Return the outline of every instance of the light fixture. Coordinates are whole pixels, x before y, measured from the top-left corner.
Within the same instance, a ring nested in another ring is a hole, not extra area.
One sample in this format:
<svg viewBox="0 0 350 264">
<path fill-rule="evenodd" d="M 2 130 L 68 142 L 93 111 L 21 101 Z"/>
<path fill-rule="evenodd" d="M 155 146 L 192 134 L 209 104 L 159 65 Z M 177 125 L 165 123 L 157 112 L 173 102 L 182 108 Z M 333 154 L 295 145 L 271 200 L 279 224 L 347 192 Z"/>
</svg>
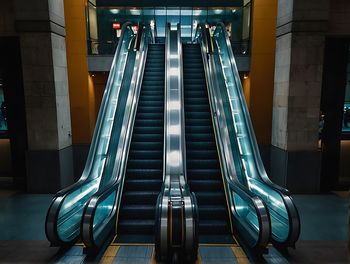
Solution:
<svg viewBox="0 0 350 264">
<path fill-rule="evenodd" d="M 114 14 L 118 14 L 119 13 L 119 9 L 110 9 L 110 13 Z"/>
<path fill-rule="evenodd" d="M 249 78 L 248 73 L 244 73 L 243 75 L 243 79 L 245 79 L 245 80 Z"/>
<path fill-rule="evenodd" d="M 232 9 L 231 12 L 234 13 L 236 12 L 236 9 Z"/>
</svg>

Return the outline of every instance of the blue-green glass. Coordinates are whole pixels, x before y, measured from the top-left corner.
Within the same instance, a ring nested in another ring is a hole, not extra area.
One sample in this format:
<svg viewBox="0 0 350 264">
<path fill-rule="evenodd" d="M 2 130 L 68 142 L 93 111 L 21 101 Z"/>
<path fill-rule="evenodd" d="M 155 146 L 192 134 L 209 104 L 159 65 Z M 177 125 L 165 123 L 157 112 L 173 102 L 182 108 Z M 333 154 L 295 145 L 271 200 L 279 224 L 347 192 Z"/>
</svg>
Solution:
<svg viewBox="0 0 350 264">
<path fill-rule="evenodd" d="M 61 240 L 66 242 L 70 241 L 79 234 L 83 210 L 86 203 L 98 190 L 108 157 L 109 157 L 107 152 L 110 144 L 111 134 L 117 108 L 118 98 L 126 64 L 129 46 L 134 34 L 131 28 L 127 27 L 121 41 L 120 53 L 116 54 L 111 68 L 110 75 L 105 92 L 108 96 L 104 95 L 102 104 L 106 105 L 105 111 L 99 113 L 97 124 L 102 124 L 100 127 L 97 125 L 94 134 L 94 140 L 91 145 L 91 149 L 96 151 L 93 153 L 92 164 L 88 164 L 85 166 L 90 166 L 89 175 L 83 175 L 81 179 L 86 178 L 85 183 L 82 187 L 66 196 L 61 206 L 59 213 L 57 226 L 58 234 Z"/>
<path fill-rule="evenodd" d="M 254 153 L 253 144 L 251 140 L 253 131 L 250 131 L 247 122 L 248 117 L 244 115 L 248 114 L 246 103 L 242 94 L 242 89 L 240 79 L 234 59 L 230 57 L 229 49 L 231 48 L 225 36 L 225 30 L 227 30 L 218 24 L 214 33 L 214 38 L 218 51 L 218 55 L 224 81 L 225 85 L 222 96 L 227 97 L 222 100 L 225 104 L 225 115 L 231 125 L 230 134 L 232 142 L 234 142 L 232 150 L 233 155 L 240 158 L 240 165 L 236 169 L 240 168 L 240 174 L 242 177 L 238 179 L 261 198 L 262 198 L 268 207 L 271 218 L 271 223 L 272 235 L 276 241 L 283 242 L 287 239 L 289 232 L 289 221 L 287 209 L 280 194 L 269 186 L 265 184 L 260 175 L 258 166 L 256 162 L 255 155 L 260 153 Z"/>
<path fill-rule="evenodd" d="M 119 167 L 122 162 L 121 160 L 117 160 L 117 152 L 121 150 L 125 145 L 124 138 L 122 138 L 122 131 L 126 129 L 124 119 L 129 117 L 125 111 L 127 104 L 131 102 L 127 100 L 130 89 L 131 79 L 134 68 L 134 63 L 128 63 L 125 69 L 126 75 L 121 91 L 119 91 L 119 98 L 116 98 L 117 104 L 116 114 L 114 120 L 113 128 L 111 128 L 113 138 L 107 149 L 109 158 L 109 162 L 106 166 L 99 189 L 101 189 L 109 184 L 113 184 L 116 182 L 119 184 L 115 184 L 111 193 L 104 198 L 99 200 L 96 209 L 93 221 L 93 234 L 95 241 L 98 240 L 99 231 L 103 230 L 104 226 L 113 215 L 114 210 L 121 196 L 121 178 L 123 175 L 114 172 L 115 167 Z M 152 37 L 151 32 L 151 28 L 147 26 L 143 35 L 142 36 L 143 47 L 147 46 L 149 42 L 151 42 Z M 128 56 L 135 56 L 135 51 L 132 55 Z"/>
<path fill-rule="evenodd" d="M 1 88 L 2 84 L 0 79 L 0 81 L 0 116 L 0 133 L 3 132 L 7 132 L 8 129 L 7 124 L 7 107 L 5 102 L 4 97 L 3 89 Z"/>
<path fill-rule="evenodd" d="M 225 175 L 225 187 L 228 191 L 227 192 L 227 196 L 231 213 L 233 214 L 235 221 L 235 229 L 239 231 L 237 232 L 243 236 L 248 246 L 254 247 L 257 243 L 260 237 L 260 225 L 257 210 L 253 203 L 252 197 L 249 196 L 247 192 L 243 191 L 240 186 L 237 185 L 235 180 L 231 178 L 226 178 L 232 176 L 224 174 Z M 198 30 L 195 36 L 195 40 L 200 43 L 204 43 L 203 42 L 202 30 Z M 230 137 L 234 134 L 229 132 L 232 130 L 233 124 L 231 120 L 227 120 L 227 127 Z M 239 168 L 239 161 L 237 161 L 237 156 L 233 154 L 234 162 L 234 166 Z M 223 100 L 224 107 L 226 110 L 229 101 L 225 98 L 219 98 Z M 239 169 L 236 173 L 236 178 L 243 180 L 243 178 Z M 218 80 L 220 88 L 225 88 L 225 83 Z M 220 64 L 218 58 L 214 57 L 214 64 Z M 215 95 L 215 91 L 211 90 L 210 93 Z M 216 87 L 208 87 L 214 89 Z M 234 138 L 230 138 L 231 142 Z M 221 93 L 226 91 L 224 89 Z"/>
</svg>

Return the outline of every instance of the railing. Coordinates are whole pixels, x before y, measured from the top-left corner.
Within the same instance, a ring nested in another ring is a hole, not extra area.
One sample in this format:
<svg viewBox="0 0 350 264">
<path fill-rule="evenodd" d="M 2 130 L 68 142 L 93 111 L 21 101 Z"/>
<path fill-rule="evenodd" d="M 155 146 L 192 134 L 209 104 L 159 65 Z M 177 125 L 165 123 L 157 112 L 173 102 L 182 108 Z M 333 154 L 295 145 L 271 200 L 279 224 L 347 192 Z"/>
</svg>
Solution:
<svg viewBox="0 0 350 264">
<path fill-rule="evenodd" d="M 112 152 L 108 174 L 105 178 L 108 179 L 95 195 L 89 200 L 83 217 L 82 232 L 83 243 L 90 249 L 94 250 L 100 248 L 115 230 L 117 213 L 120 204 L 125 175 L 127 162 L 127 158 L 131 140 L 133 126 L 136 114 L 138 98 L 140 93 L 143 75 L 148 49 L 148 45 L 152 40 L 151 32 L 149 27 L 140 26 L 132 48 L 131 46 L 130 56 L 132 61 L 125 70 L 127 76 L 121 91 L 120 99 L 117 105 L 117 118 L 112 132 L 115 136 Z"/>
<path fill-rule="evenodd" d="M 187 184 L 186 169 L 185 131 L 184 122 L 183 94 L 182 51 L 180 26 L 177 24 L 177 30 L 171 30 L 170 25 L 166 26 L 166 42 L 165 46 L 166 60 L 165 112 L 164 145 L 164 174 L 162 190 L 157 199 L 156 226 L 156 259 L 163 261 L 176 260 L 180 259 L 184 261 L 192 261 L 196 260 L 198 247 L 197 206 L 195 195 L 190 192 Z"/>
<path fill-rule="evenodd" d="M 87 41 L 88 51 L 88 55 L 110 55 L 114 54 L 118 45 L 119 39 L 111 40 L 104 40 L 88 39 Z"/>
<path fill-rule="evenodd" d="M 300 230 L 300 222 L 297 210 L 287 190 L 282 188 L 271 182 L 267 175 L 262 162 L 248 110 L 242 91 L 243 91 L 231 45 L 224 25 L 220 22 L 216 27 L 213 35 L 213 39 L 215 43 L 216 51 L 214 58 L 221 84 L 220 89 L 221 96 L 224 106 L 223 110 L 226 118 L 224 121 L 228 128 L 231 132 L 225 140 L 225 142 L 231 142 L 231 148 L 229 151 L 235 156 L 235 165 L 239 182 L 246 187 L 263 200 L 267 207 L 271 221 L 271 239 L 273 243 L 279 246 L 294 246 L 299 236 Z"/>
<path fill-rule="evenodd" d="M 111 138 L 111 132 L 115 118 L 118 97 L 124 74 L 124 70 L 128 59 L 128 49 L 134 37 L 130 23 L 124 23 L 122 30 L 121 40 L 116 51 L 111 67 L 111 71 L 103 97 L 89 153 L 85 167 L 81 177 L 78 182 L 67 188 L 57 193 L 54 197 L 47 214 L 45 226 L 46 235 L 51 244 L 57 246 L 62 246 L 73 242 L 78 238 L 80 231 L 81 221 L 84 209 L 88 200 L 96 193 L 99 188 L 102 176 L 109 159 L 109 146 Z"/>
<path fill-rule="evenodd" d="M 238 239 L 246 246 L 259 252 L 263 252 L 269 240 L 270 234 L 270 222 L 267 210 L 263 201 L 249 190 L 247 187 L 240 183 L 235 157 L 231 151 L 230 130 L 226 124 L 226 114 L 224 110 L 225 101 L 221 89 L 224 85 L 220 82 L 218 66 L 215 57 L 216 50 L 209 32 L 209 28 L 202 24 L 197 26 L 196 37 L 196 41 L 201 44 L 201 49 L 209 96 L 210 108 L 212 113 L 214 129 L 218 149 L 226 196 L 231 220 Z"/>
<path fill-rule="evenodd" d="M 250 41 L 248 40 L 234 41 L 230 40 L 233 53 L 236 56 L 249 56 L 250 54 Z"/>
</svg>

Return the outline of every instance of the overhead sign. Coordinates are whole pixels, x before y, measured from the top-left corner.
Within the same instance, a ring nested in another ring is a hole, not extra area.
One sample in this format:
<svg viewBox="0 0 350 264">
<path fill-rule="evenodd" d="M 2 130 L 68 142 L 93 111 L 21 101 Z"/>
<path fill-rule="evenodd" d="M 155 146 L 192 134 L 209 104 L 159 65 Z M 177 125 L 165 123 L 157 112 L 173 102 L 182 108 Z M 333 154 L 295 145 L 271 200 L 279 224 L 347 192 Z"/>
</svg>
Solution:
<svg viewBox="0 0 350 264">
<path fill-rule="evenodd" d="M 119 22 L 113 22 L 112 27 L 114 29 L 120 29 L 121 27 L 121 23 Z"/>
</svg>

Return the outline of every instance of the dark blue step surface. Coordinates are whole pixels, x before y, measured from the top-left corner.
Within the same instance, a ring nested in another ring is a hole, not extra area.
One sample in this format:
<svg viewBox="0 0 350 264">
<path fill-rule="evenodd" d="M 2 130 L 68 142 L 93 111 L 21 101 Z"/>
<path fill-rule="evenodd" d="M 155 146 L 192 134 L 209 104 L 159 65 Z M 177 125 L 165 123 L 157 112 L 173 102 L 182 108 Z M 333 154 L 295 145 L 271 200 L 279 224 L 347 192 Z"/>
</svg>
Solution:
<svg viewBox="0 0 350 264">
<path fill-rule="evenodd" d="M 135 121 L 133 131 L 132 139 L 129 152 L 126 174 L 118 220 L 117 238 L 117 242 L 136 243 L 154 242 L 155 205 L 157 197 L 161 189 L 163 173 L 163 158 L 164 100 L 164 76 L 165 72 L 164 61 L 164 44 L 151 44 L 149 47 Z"/>
<path fill-rule="evenodd" d="M 199 239 L 200 243 L 234 243 L 231 233 L 230 224 L 227 209 L 226 199 L 222 181 L 220 167 L 213 130 L 204 70 L 200 48 L 198 44 L 183 44 L 183 65 L 184 85 L 186 141 L 187 175 L 188 181 L 190 188 L 196 195 L 198 203 L 199 219 Z"/>
</svg>

